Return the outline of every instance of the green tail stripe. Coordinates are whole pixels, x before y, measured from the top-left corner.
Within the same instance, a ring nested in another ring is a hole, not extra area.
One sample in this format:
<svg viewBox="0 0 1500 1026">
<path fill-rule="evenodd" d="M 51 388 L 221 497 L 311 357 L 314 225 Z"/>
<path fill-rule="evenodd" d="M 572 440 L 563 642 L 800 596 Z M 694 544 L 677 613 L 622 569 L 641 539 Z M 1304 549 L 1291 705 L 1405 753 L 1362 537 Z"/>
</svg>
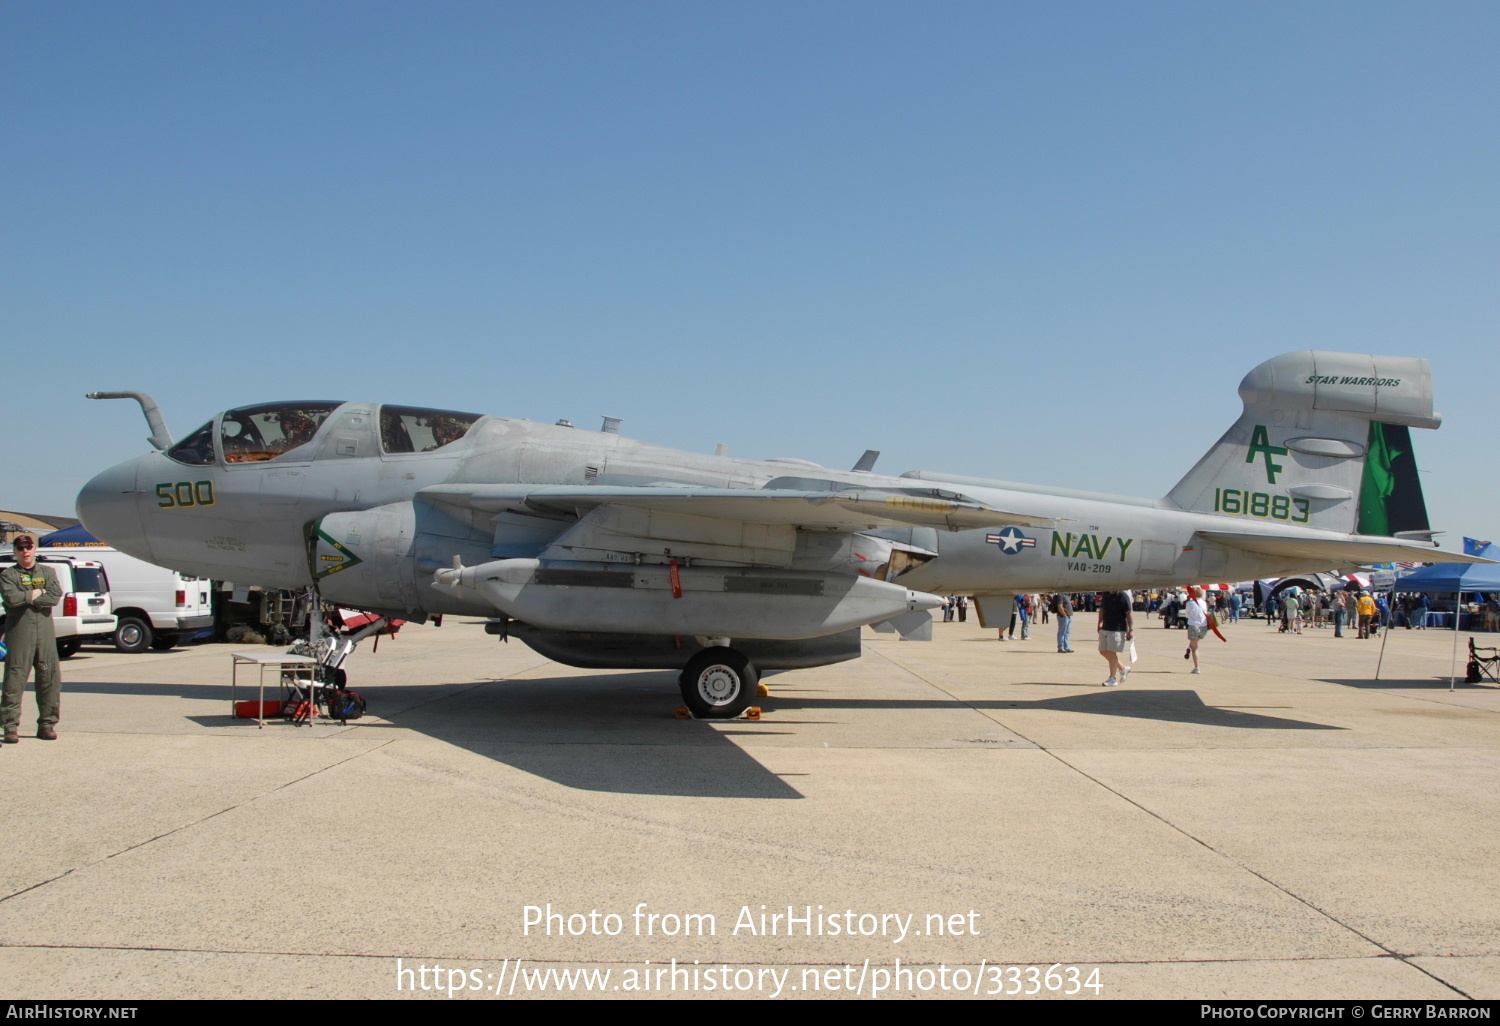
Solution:
<svg viewBox="0 0 1500 1026">
<path fill-rule="evenodd" d="M 1427 530 L 1429 525 L 1408 427 L 1370 422 L 1369 449 L 1365 464 L 1359 504 L 1358 531 L 1364 534 L 1390 536 L 1403 531 Z"/>
</svg>

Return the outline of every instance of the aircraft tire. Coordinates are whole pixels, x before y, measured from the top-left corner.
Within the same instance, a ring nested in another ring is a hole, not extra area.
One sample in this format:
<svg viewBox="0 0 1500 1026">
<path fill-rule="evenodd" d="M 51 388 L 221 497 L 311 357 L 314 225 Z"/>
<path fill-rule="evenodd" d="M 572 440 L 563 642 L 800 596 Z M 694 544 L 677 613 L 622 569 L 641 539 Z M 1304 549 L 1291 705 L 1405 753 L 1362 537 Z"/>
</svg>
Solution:
<svg viewBox="0 0 1500 1026">
<path fill-rule="evenodd" d="M 696 718 L 732 718 L 742 714 L 756 696 L 759 673 L 744 654 L 732 648 L 717 646 L 700 650 L 690 660 L 678 678 L 684 702 Z"/>
<path fill-rule="evenodd" d="M 175 635 L 164 636 L 158 635 L 151 640 L 150 647 L 156 651 L 169 651 L 177 645 L 179 638 Z"/>
<path fill-rule="evenodd" d="M 138 653 L 146 651 L 152 644 L 154 635 L 148 623 L 136 617 L 128 616 L 120 618 L 114 637 L 114 644 L 118 651 L 129 653 Z"/>
<path fill-rule="evenodd" d="M 72 657 L 80 651 L 82 642 L 80 638 L 72 637 L 57 640 L 56 644 L 59 657 L 63 659 L 67 659 Z"/>
</svg>

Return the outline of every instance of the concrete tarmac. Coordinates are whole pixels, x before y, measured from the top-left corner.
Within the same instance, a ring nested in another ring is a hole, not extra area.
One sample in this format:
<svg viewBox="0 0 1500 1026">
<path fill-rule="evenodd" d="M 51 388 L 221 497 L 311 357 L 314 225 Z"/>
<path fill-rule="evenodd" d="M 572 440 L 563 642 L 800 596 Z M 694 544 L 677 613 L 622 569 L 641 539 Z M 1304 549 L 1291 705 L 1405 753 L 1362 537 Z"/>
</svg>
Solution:
<svg viewBox="0 0 1500 1026">
<path fill-rule="evenodd" d="M 1140 618 L 1138 667 L 1124 687 L 1105 689 L 1090 614 L 1074 628 L 1075 655 L 1057 654 L 1052 626 L 1038 626 L 1030 641 L 1001 643 L 975 623 L 936 624 L 931 644 L 868 632 L 861 660 L 770 677 L 761 721 L 680 721 L 674 673 L 567 669 L 455 619 L 360 647 L 348 667 L 372 714 L 347 725 L 255 724 L 229 715 L 230 644 L 130 656 L 93 646 L 66 663 L 60 741 L 23 740 L 0 751 L 6 800 L 0 808 L 0 975 L 13 998 L 300 997 L 328 998 L 588 996 L 841 996 L 993 994 L 1125 998 L 1497 999 L 1500 990 L 1500 689 L 1448 682 L 1452 632 L 1391 631 L 1380 682 L 1373 679 L 1380 644 L 1312 629 L 1292 637 L 1247 620 L 1203 641 L 1204 674 L 1189 676 L 1184 634 Z"/>
</svg>

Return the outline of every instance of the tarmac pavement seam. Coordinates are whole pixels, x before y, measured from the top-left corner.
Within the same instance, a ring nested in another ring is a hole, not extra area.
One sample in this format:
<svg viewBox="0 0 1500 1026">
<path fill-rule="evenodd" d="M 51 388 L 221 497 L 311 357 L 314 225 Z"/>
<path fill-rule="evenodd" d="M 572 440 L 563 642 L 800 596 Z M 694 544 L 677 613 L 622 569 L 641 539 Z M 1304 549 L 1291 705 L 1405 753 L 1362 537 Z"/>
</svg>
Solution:
<svg viewBox="0 0 1500 1026">
<path fill-rule="evenodd" d="M 872 649 L 874 653 L 920 680 L 1020 736 L 1075 773 L 1144 813 L 1220 858 L 1255 877 L 1338 926 L 1382 950 L 1388 956 L 1407 964 L 1468 1000 L 1471 996 L 1410 959 L 1419 955 L 1404 955 L 1348 923 L 1226 852 L 1219 849 L 1163 815 L 1149 808 L 1064 758 L 1060 753 L 990 716 L 989 712 L 962 700 L 917 670 L 905 664 L 884 650 Z"/>
<path fill-rule="evenodd" d="M 1384 951 L 1386 955 L 1413 967 L 1443 985 L 1449 987 L 1466 999 L 1471 999 L 1471 996 L 1411 960 L 1419 955 L 1401 953 L 1332 914 L 1315 903 L 1274 880 L 1262 872 L 1221 850 L 1158 813 L 1100 780 L 1086 771 L 1070 763 L 1059 754 L 1044 748 L 1047 753 L 1094 783 L 1151 816 L 1195 843 L 1260 880 L 1339 926 Z"/>
<path fill-rule="evenodd" d="M 134 843 L 86 864 L 72 867 L 57 875 L 30 885 L 8 894 L 0 895 L 0 904 L 66 878 L 76 873 L 102 865 L 115 858 L 202 824 L 225 814 L 245 807 L 254 802 L 391 744 L 396 739 L 392 739 L 355 753 L 345 758 L 321 767 L 296 778 L 281 783 L 260 793 L 143 840 Z"/>
<path fill-rule="evenodd" d="M 1002 723 L 986 711 L 957 696 L 922 672 L 897 659 L 886 651 L 872 647 L 871 652 L 877 655 L 931 687 L 946 695 L 956 703 L 972 710 L 1010 731 L 1041 750 L 1052 754 L 1045 746 L 1017 730 Z"/>
</svg>

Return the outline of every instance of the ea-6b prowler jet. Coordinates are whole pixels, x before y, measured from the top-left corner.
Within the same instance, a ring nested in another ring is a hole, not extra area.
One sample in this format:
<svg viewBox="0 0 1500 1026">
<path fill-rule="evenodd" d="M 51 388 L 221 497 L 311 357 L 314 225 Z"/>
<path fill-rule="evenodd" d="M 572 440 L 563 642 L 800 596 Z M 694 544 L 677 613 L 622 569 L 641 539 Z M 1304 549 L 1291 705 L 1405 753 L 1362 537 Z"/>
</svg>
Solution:
<svg viewBox="0 0 1500 1026">
<path fill-rule="evenodd" d="M 737 716 L 755 696 L 759 670 L 817 666 L 858 657 L 863 624 L 926 637 L 941 594 L 973 594 L 982 624 L 997 625 L 1017 593 L 1148 587 L 1197 580 L 1236 580 L 1435 555 L 1408 430 L 1436 427 L 1428 360 L 1306 351 L 1271 358 L 1243 378 L 1240 418 L 1164 498 L 1143 500 L 914 470 L 896 478 L 872 473 L 873 452 L 848 472 L 796 460 L 748 460 L 668 449 L 601 432 L 470 413 L 358 402 L 288 401 L 229 409 L 173 445 L 154 402 L 142 393 L 93 393 L 141 400 L 156 451 L 107 470 L 88 483 L 78 498 L 78 514 L 92 533 L 130 554 L 187 573 L 283 590 L 313 586 L 331 603 L 419 622 L 439 613 L 490 617 L 490 632 L 516 637 L 549 658 L 577 667 L 678 668 L 685 702 L 699 716 Z"/>
</svg>

